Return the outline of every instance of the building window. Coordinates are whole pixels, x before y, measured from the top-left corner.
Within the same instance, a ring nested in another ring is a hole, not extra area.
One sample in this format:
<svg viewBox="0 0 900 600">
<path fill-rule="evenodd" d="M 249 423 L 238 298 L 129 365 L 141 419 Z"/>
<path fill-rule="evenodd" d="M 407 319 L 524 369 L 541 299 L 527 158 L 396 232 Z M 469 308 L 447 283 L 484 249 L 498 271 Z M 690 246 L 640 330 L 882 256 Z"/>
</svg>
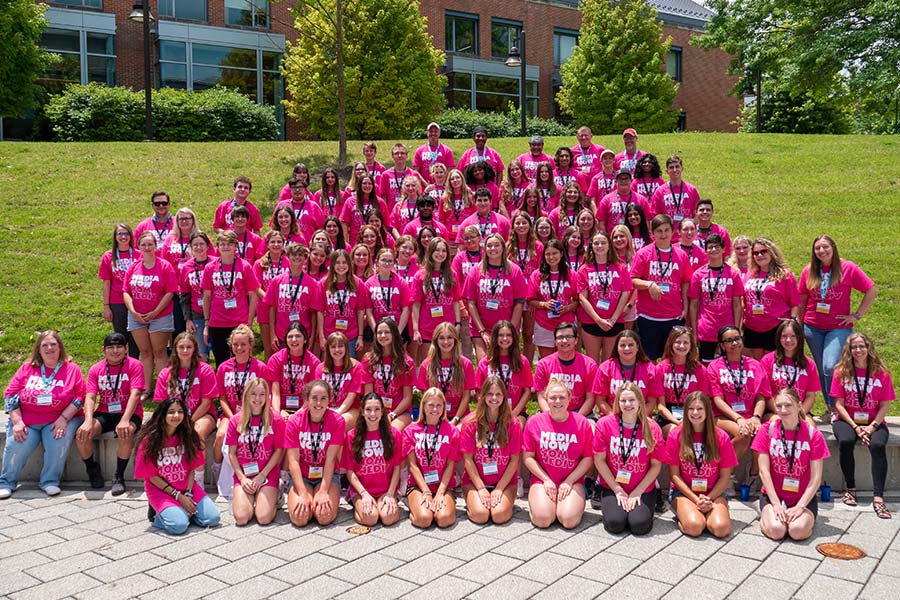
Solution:
<svg viewBox="0 0 900 600">
<path fill-rule="evenodd" d="M 446 51 L 451 53 L 478 55 L 478 15 L 448 11 L 445 14 Z"/>
<path fill-rule="evenodd" d="M 219 85 L 237 90 L 251 99 L 261 104 L 276 105 L 283 99 L 283 84 L 280 71 L 281 53 L 245 48 L 238 48 L 177 41 L 161 40 L 159 45 L 160 81 L 164 87 L 201 91 Z"/>
<path fill-rule="evenodd" d="M 265 0 L 225 0 L 224 4 L 225 8 L 225 23 L 231 25 L 240 25 L 259 28 L 269 28 L 268 15 L 268 2 Z"/>
<path fill-rule="evenodd" d="M 41 47 L 60 56 L 61 60 L 47 70 L 38 81 L 51 93 L 57 93 L 70 83 L 83 84 L 90 82 L 98 82 L 110 86 L 115 86 L 115 64 L 114 35 L 87 31 L 55 28 L 48 28 L 44 33 L 39 43 Z"/>
<path fill-rule="evenodd" d="M 511 47 L 518 44 L 519 37 L 522 27 L 521 22 L 512 21 L 500 19 L 492 19 L 491 26 L 491 54 L 492 58 L 501 59 L 507 59 Z"/>
<path fill-rule="evenodd" d="M 73 7 L 82 7 L 102 9 L 102 0 L 51 0 L 51 4 L 58 5 L 63 5 Z"/>
<path fill-rule="evenodd" d="M 681 111 L 678 115 L 677 126 L 677 130 L 681 132 L 687 131 L 687 117 L 686 112 Z"/>
<path fill-rule="evenodd" d="M 159 16 L 181 19 L 199 21 L 207 21 L 207 9 L 206 0 L 159 0 Z"/>
<path fill-rule="evenodd" d="M 682 47 L 671 46 L 667 55 L 666 66 L 667 73 L 672 77 L 675 82 L 682 82 Z"/>
<path fill-rule="evenodd" d="M 554 29 L 554 67 L 559 68 L 564 64 L 573 53 L 578 41 L 578 33 L 570 30 Z"/>
<path fill-rule="evenodd" d="M 448 103 L 450 107 L 492 112 L 501 112 L 506 111 L 509 104 L 517 108 L 520 100 L 519 91 L 520 78 L 516 77 L 510 78 L 479 74 L 461 73 L 449 73 L 447 91 Z M 526 83 L 526 101 L 527 115 L 536 116 L 538 111 L 538 82 L 529 80 Z"/>
</svg>

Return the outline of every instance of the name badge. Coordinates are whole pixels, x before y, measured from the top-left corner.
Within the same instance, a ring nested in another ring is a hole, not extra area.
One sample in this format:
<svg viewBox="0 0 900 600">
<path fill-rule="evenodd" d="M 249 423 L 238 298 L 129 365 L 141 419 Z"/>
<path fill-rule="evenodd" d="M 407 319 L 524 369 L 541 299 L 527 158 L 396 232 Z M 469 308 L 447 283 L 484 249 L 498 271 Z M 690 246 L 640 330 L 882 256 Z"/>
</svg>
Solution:
<svg viewBox="0 0 900 600">
<path fill-rule="evenodd" d="M 611 304 L 609 300 L 605 299 L 598 299 L 596 305 L 597 309 L 601 310 L 602 311 L 606 311 L 610 308 Z"/>
<path fill-rule="evenodd" d="M 678 420 L 683 420 L 684 412 L 684 406 L 673 406 L 670 410 L 673 417 Z"/>
<path fill-rule="evenodd" d="M 692 478 L 691 483 L 691 488 L 693 492 L 704 492 L 708 491 L 708 480 L 705 478 Z"/>
<path fill-rule="evenodd" d="M 122 405 L 120 401 L 115 402 L 111 402 L 107 404 L 108 412 L 111 413 L 122 413 Z"/>
<path fill-rule="evenodd" d="M 732 409 L 736 412 L 742 414 L 746 412 L 746 404 L 743 402 L 738 402 L 731 405 Z"/>
<path fill-rule="evenodd" d="M 822 314 L 830 314 L 830 303 L 818 302 L 816 305 L 816 312 Z"/>
<path fill-rule="evenodd" d="M 584 173 L 590 173 L 591 169 L 591 166 L 588 164 L 586 164 L 582 166 L 581 171 Z"/>
<path fill-rule="evenodd" d="M 752 307 L 752 314 L 755 315 L 763 315 L 765 311 L 765 308 L 763 304 L 753 304 Z"/>
<path fill-rule="evenodd" d="M 310 466 L 309 469 L 308 479 L 320 479 L 323 477 L 324 467 L 322 466 Z"/>
<path fill-rule="evenodd" d="M 440 479 L 438 471 L 430 471 L 423 474 L 425 483 L 430 485 L 431 484 L 435 484 L 439 483 Z"/>
<path fill-rule="evenodd" d="M 204 299 L 201 295 L 197 300 L 197 305 L 202 308 L 204 304 Z"/>
<path fill-rule="evenodd" d="M 336 319 L 335 324 L 336 329 L 341 330 L 347 330 L 348 328 L 348 320 L 346 319 Z"/>
<path fill-rule="evenodd" d="M 457 233 L 459 231 L 460 227 L 460 225 L 458 224 L 453 224 L 452 227 L 452 231 L 453 233 Z"/>
<path fill-rule="evenodd" d="M 443 310 L 443 306 L 432 306 L 430 309 L 430 313 L 432 318 L 440 318 L 444 316 Z"/>
<path fill-rule="evenodd" d="M 157 240 L 157 250 L 162 250 L 164 243 L 164 238 L 160 238 L 162 239 Z"/>
<path fill-rule="evenodd" d="M 298 322 L 300 319 L 300 315 L 298 311 L 294 311 L 289 313 L 288 317 L 290 322 Z"/>
<path fill-rule="evenodd" d="M 52 394 L 45 393 L 37 395 L 37 406 L 47 406 L 52 405 L 53 401 Z"/>
<path fill-rule="evenodd" d="M 866 425 L 869 423 L 869 413 L 864 411 L 856 411 L 853 415 L 854 423 Z"/>
<path fill-rule="evenodd" d="M 253 462 L 247 464 L 243 466 L 243 472 L 245 476 L 253 476 L 258 474 L 260 470 L 257 462 Z"/>
<path fill-rule="evenodd" d="M 298 409 L 300 405 L 300 400 L 299 396 L 286 396 L 286 408 L 291 409 Z"/>
<path fill-rule="evenodd" d="M 446 403 L 446 411 L 448 419 L 451 418 L 450 415 L 452 411 L 452 405 L 449 401 L 447 402 Z"/>
<path fill-rule="evenodd" d="M 486 475 L 494 475 L 498 474 L 498 463 L 495 461 L 491 461 L 483 463 L 483 473 Z"/>
<path fill-rule="evenodd" d="M 673 216 L 673 220 L 676 222 L 679 222 L 683 220 L 684 218 L 684 216 L 678 213 L 677 213 Z"/>
<path fill-rule="evenodd" d="M 797 493 L 799 490 L 800 480 L 795 478 L 785 478 L 783 482 L 783 490 L 789 492 Z"/>
<path fill-rule="evenodd" d="M 548 310 L 547 313 L 547 317 L 550 319 L 556 319 L 560 318 L 560 315 L 558 311 L 554 310 Z"/>
<path fill-rule="evenodd" d="M 661 293 L 665 294 L 669 293 L 670 289 L 670 284 L 668 283 L 659 283 L 658 286 L 661 292 Z"/>
<path fill-rule="evenodd" d="M 490 299 L 486 301 L 486 308 L 489 310 L 498 310 L 500 305 L 499 301 L 494 299 Z"/>
<path fill-rule="evenodd" d="M 616 477 L 616 482 L 626 485 L 630 483 L 630 481 L 632 474 L 629 470 L 622 468 L 618 470 Z"/>
<path fill-rule="evenodd" d="M 382 396 L 382 401 L 385 407 L 386 408 L 391 409 L 393 406 L 393 398 L 392 398 L 388 396 Z"/>
<path fill-rule="evenodd" d="M 238 308 L 237 307 L 237 299 L 235 298 L 229 298 L 224 300 L 224 308 L 229 310 Z"/>
</svg>

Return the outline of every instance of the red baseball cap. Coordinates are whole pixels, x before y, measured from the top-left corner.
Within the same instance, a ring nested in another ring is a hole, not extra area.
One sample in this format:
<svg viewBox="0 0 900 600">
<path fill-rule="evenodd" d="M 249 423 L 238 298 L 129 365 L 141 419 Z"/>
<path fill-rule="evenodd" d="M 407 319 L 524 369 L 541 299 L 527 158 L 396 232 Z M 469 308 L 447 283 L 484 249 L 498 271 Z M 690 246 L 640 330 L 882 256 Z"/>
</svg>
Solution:
<svg viewBox="0 0 900 600">
<path fill-rule="evenodd" d="M 623 131 L 623 137 L 626 135 L 631 135 L 635 137 L 637 137 L 637 133 L 635 129 L 633 128 L 628 128 Z"/>
</svg>

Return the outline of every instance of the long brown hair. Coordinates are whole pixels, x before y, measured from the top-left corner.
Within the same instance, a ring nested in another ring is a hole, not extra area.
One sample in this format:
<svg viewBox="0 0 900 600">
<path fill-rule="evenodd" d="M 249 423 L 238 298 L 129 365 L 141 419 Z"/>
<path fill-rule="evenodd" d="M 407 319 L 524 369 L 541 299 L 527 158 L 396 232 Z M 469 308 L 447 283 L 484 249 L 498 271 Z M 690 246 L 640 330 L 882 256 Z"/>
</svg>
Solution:
<svg viewBox="0 0 900 600">
<path fill-rule="evenodd" d="M 187 465 L 192 463 L 200 451 L 201 441 L 190 420 L 190 413 L 185 403 L 178 397 L 171 397 L 162 401 L 151 414 L 150 419 L 138 433 L 134 442 L 135 446 L 140 446 L 141 442 L 146 441 L 144 448 L 144 460 L 149 463 L 156 464 L 167 439 L 166 430 L 166 413 L 173 404 L 178 404 L 182 407 L 183 417 L 181 423 L 177 426 L 174 434 L 183 450 Z"/>
<path fill-rule="evenodd" d="M 844 383 L 854 380 L 855 375 L 855 365 L 850 348 L 854 340 L 862 340 L 865 344 L 867 349 L 866 372 L 868 376 L 872 376 L 878 373 L 888 371 L 885 365 L 876 352 L 872 339 L 864 333 L 858 332 L 854 332 L 847 339 L 841 351 L 839 360 L 835 368 L 835 372 L 840 371 L 840 381 Z"/>
<path fill-rule="evenodd" d="M 684 335 L 688 335 L 690 339 L 690 349 L 686 357 L 685 366 L 685 373 L 694 373 L 699 363 L 699 351 L 697 341 L 694 333 L 692 329 L 684 326 L 676 326 L 671 329 L 665 344 L 663 355 L 663 360 L 667 359 L 674 365 L 674 353 L 673 346 L 678 337 Z"/>
<path fill-rule="evenodd" d="M 704 454 L 706 461 L 718 461 L 720 455 L 716 432 L 716 418 L 713 413 L 712 402 L 708 395 L 700 391 L 694 391 L 687 395 L 684 404 L 685 414 L 693 402 L 698 401 L 702 403 L 705 411 L 705 417 L 702 431 Z M 694 443 L 694 430 L 686 417 L 682 422 L 679 449 L 679 456 L 684 462 L 695 462 Z"/>
<path fill-rule="evenodd" d="M 406 360 L 406 348 L 398 327 L 392 316 L 385 316 L 379 320 L 373 332 L 375 339 L 371 349 L 367 355 L 368 368 L 370 373 L 374 372 L 376 365 L 380 365 L 384 357 L 384 351 L 381 345 L 377 340 L 377 328 L 383 324 L 389 327 L 392 336 L 391 349 L 391 370 L 394 377 L 405 374 L 410 370 Z"/>
<path fill-rule="evenodd" d="M 451 267 L 452 258 L 449 243 L 442 238 L 436 236 L 430 242 L 425 253 L 424 260 L 422 264 L 423 274 L 423 288 L 426 293 L 433 293 L 433 274 L 436 270 L 440 272 L 440 276 L 443 281 L 443 290 L 448 296 L 452 296 L 451 291 L 457 285 Z M 444 245 L 446 252 L 446 256 L 443 262 L 439 268 L 435 265 L 433 258 L 433 254 L 440 244 Z"/>
<path fill-rule="evenodd" d="M 513 342 L 509 350 L 510 368 L 511 371 L 517 371 L 521 365 L 521 352 L 519 346 L 519 334 L 517 330 L 509 320 L 499 320 L 492 328 L 490 341 L 487 352 L 489 365 L 494 371 L 499 373 L 501 369 L 500 358 L 500 349 L 498 341 L 500 330 L 505 327 L 510 330 L 512 334 Z"/>
<path fill-rule="evenodd" d="M 774 356 L 776 365 L 783 366 L 786 357 L 780 339 L 783 332 L 788 329 L 797 337 L 797 347 L 795 355 L 792 360 L 797 368 L 805 369 L 808 363 L 808 359 L 805 355 L 805 337 L 803 329 L 799 322 L 789 318 L 788 320 L 782 321 L 776 329 L 775 338 L 775 352 Z"/>
<path fill-rule="evenodd" d="M 360 415 L 357 419 L 354 429 L 355 433 L 351 446 L 351 451 L 357 463 L 361 463 L 363 459 L 363 452 L 365 448 L 365 440 L 367 432 L 367 426 L 362 414 L 367 402 L 375 401 L 381 405 L 382 412 L 378 427 L 379 435 L 383 449 L 383 455 L 386 462 L 390 461 L 394 453 L 394 439 L 388 415 L 385 409 L 382 397 L 378 393 L 371 392 L 364 395 L 360 404 Z"/>
<path fill-rule="evenodd" d="M 200 362 L 199 348 L 195 337 L 190 332 L 184 331 L 176 336 L 172 344 L 173 350 L 169 356 L 168 361 L 168 365 L 170 370 L 168 380 L 166 383 L 166 392 L 169 397 L 179 396 L 178 381 L 178 372 L 180 368 L 180 360 L 177 353 L 177 348 L 180 343 L 184 341 L 188 341 L 193 345 L 193 350 L 188 369 L 190 373 L 196 374 L 198 366 Z M 193 385 L 193 377 L 187 383 L 188 387 Z"/>
<path fill-rule="evenodd" d="M 496 376 L 489 376 L 482 385 L 478 395 L 475 411 L 475 420 L 477 424 L 476 444 L 483 447 L 487 441 L 487 437 L 490 427 L 486 397 L 491 388 L 496 386 L 502 393 L 504 400 L 500 405 L 498 411 L 498 416 L 494 431 L 494 438 L 498 447 L 505 447 L 508 442 L 508 430 L 509 424 L 513 417 L 509 403 L 505 400 L 507 396 L 507 388 L 501 379 Z"/>
<path fill-rule="evenodd" d="M 438 338 L 443 334 L 448 333 L 452 335 L 455 341 L 450 360 L 452 372 L 449 389 L 460 394 L 464 391 L 465 381 L 465 375 L 461 358 L 461 347 L 459 335 L 454 325 L 448 322 L 441 322 L 435 329 L 427 356 L 429 363 L 426 373 L 428 385 L 434 387 L 439 386 L 441 369 L 441 351 L 438 345 Z"/>
<path fill-rule="evenodd" d="M 829 278 L 829 286 L 834 287 L 840 284 L 842 277 L 841 261 L 836 243 L 830 236 L 822 234 L 815 238 L 812 245 L 813 248 L 807 275 L 807 289 L 814 290 L 820 287 L 821 283 L 821 270 L 823 265 L 820 260 L 816 255 L 814 248 L 817 243 L 824 240 L 830 244 L 833 253 Z"/>
<path fill-rule="evenodd" d="M 336 274 L 334 266 L 337 259 L 342 258 L 346 260 L 348 267 L 348 271 L 346 275 L 346 289 L 350 292 L 356 293 L 357 289 L 355 271 L 353 263 L 349 254 L 346 250 L 339 249 L 332 252 L 329 258 L 329 268 L 325 279 L 327 292 L 336 293 L 337 289 L 336 285 L 337 283 Z"/>
</svg>

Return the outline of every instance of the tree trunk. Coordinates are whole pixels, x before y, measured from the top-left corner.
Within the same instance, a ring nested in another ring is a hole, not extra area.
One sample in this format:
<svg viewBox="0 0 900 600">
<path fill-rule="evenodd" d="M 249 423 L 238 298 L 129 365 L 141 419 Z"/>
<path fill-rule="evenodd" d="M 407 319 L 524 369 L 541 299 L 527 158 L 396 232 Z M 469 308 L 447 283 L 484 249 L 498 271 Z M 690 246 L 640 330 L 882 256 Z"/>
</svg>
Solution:
<svg viewBox="0 0 900 600">
<path fill-rule="evenodd" d="M 338 163 L 340 168 L 346 167 L 347 161 L 346 110 L 345 105 L 344 82 L 344 76 L 343 35 L 342 31 L 343 7 L 343 0 L 336 0 L 336 73 L 338 112 L 339 150 Z"/>
</svg>

